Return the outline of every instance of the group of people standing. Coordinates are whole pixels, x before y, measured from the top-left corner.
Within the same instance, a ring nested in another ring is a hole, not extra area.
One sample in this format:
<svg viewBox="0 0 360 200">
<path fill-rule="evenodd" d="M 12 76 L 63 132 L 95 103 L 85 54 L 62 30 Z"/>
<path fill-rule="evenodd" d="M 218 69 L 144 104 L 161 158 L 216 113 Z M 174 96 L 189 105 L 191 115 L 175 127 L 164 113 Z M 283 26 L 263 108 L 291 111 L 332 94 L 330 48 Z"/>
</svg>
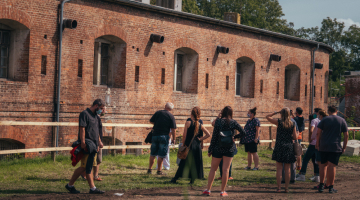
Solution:
<svg viewBox="0 0 360 200">
<path fill-rule="evenodd" d="M 238 153 L 235 143 L 235 139 L 240 138 L 240 143 L 245 145 L 245 150 L 248 154 L 248 166 L 244 169 L 251 170 L 259 170 L 259 157 L 256 150 L 260 139 L 260 122 L 256 117 L 256 108 L 250 109 L 247 115 L 249 119 L 243 129 L 239 123 L 233 119 L 233 109 L 226 105 L 212 123 L 214 127 L 210 145 L 208 149 L 208 156 L 212 157 L 207 187 L 203 192 L 203 195 L 210 195 L 216 172 L 220 165 L 222 183 L 220 196 L 228 196 L 225 190 L 228 180 L 232 178 L 230 174 L 233 157 Z M 326 187 L 330 193 L 338 192 L 333 188 L 336 169 L 341 154 L 346 148 L 348 136 L 346 123 L 344 119 L 336 116 L 337 112 L 336 107 L 330 106 L 328 110 L 329 116 L 322 109 L 315 109 L 314 118 L 311 122 L 311 128 L 309 137 L 310 145 L 302 163 L 301 171 L 297 176 L 297 180 L 305 180 L 305 175 L 308 162 L 313 157 L 314 169 L 314 179 L 321 183 L 316 187 L 322 193 Z M 105 113 L 105 105 L 101 99 L 96 99 L 92 106 L 81 113 L 79 117 L 79 133 L 78 140 L 73 144 L 72 159 L 74 167 L 81 159 L 81 166 L 75 170 L 70 181 L 65 187 L 71 193 L 80 193 L 74 186 L 75 181 L 84 173 L 89 185 L 91 194 L 103 194 L 104 192 L 95 187 L 92 169 L 95 165 L 95 173 L 98 173 L 98 162 L 102 160 L 98 156 L 102 147 L 102 124 L 99 116 Z M 279 112 L 275 112 L 266 116 L 267 121 L 277 126 L 276 142 L 272 157 L 276 162 L 277 193 L 281 188 L 281 177 L 285 181 L 285 192 L 287 192 L 291 177 L 291 170 L 295 171 L 297 159 L 294 150 L 293 142 L 301 142 L 299 136 L 305 128 L 304 120 L 301 107 L 296 109 L 296 118 L 289 108 L 284 108 Z M 199 107 L 194 107 L 185 123 L 182 141 L 182 145 L 189 148 L 186 158 L 181 160 L 175 176 L 170 182 L 175 183 L 180 178 L 190 178 L 190 183 L 194 183 L 195 179 L 204 179 L 202 156 L 202 142 L 210 137 L 210 133 L 203 125 L 201 118 L 201 111 Z M 153 124 L 151 142 L 151 150 L 149 162 L 148 174 L 152 174 L 152 168 L 157 156 L 157 175 L 166 175 L 162 170 L 162 165 L 169 152 L 169 144 L 175 144 L 176 122 L 171 112 L 174 108 L 173 103 L 166 103 L 164 110 L 158 110 L 151 118 L 149 122 Z M 341 148 L 341 133 L 344 133 L 344 144 Z M 282 115 L 278 120 L 272 117 L 278 114 Z M 255 167 L 251 168 L 253 160 Z M 323 183 L 327 176 L 327 183 Z M 95 180 L 100 178 L 95 176 Z"/>
</svg>

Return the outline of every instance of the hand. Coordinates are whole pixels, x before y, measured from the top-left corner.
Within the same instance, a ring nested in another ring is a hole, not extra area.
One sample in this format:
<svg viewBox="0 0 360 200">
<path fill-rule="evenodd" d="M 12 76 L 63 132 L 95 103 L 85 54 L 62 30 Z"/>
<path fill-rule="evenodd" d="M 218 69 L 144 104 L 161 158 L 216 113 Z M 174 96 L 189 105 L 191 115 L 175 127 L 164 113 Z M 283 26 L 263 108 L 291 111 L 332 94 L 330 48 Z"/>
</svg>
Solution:
<svg viewBox="0 0 360 200">
<path fill-rule="evenodd" d="M 100 149 L 98 145 L 97 150 L 98 153 Z"/>
<path fill-rule="evenodd" d="M 208 153 L 208 157 L 211 157 L 212 153 L 210 153 L 212 152 Z"/>
<path fill-rule="evenodd" d="M 102 142 L 100 142 L 99 145 L 100 148 L 104 148 L 102 147 L 104 146 Z"/>
<path fill-rule="evenodd" d="M 343 148 L 342 150 L 342 154 L 344 154 L 346 150 L 346 149 Z"/>
<path fill-rule="evenodd" d="M 258 138 L 257 137 L 254 141 L 256 144 L 258 142 Z"/>
<path fill-rule="evenodd" d="M 201 149 L 203 149 L 204 148 L 202 143 L 201 145 Z"/>
<path fill-rule="evenodd" d="M 82 149 L 86 149 L 86 145 L 85 142 L 81 142 L 81 147 Z"/>
<path fill-rule="evenodd" d="M 175 140 L 174 138 L 171 142 L 171 144 L 175 144 Z"/>
</svg>

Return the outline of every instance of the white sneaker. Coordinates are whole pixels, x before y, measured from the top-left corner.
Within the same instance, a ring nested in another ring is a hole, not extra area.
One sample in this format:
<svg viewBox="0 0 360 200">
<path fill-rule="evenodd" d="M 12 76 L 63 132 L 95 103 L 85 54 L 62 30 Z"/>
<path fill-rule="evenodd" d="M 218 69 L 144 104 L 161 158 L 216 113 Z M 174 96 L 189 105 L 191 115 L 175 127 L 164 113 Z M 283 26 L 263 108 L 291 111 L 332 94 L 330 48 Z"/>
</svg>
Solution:
<svg viewBox="0 0 360 200">
<path fill-rule="evenodd" d="M 320 180 L 320 177 L 319 176 L 315 176 L 314 180 L 311 181 L 316 182 L 318 182 L 319 184 Z"/>
<path fill-rule="evenodd" d="M 305 181 L 305 175 L 300 175 L 299 177 L 294 180 L 298 181 Z"/>
<path fill-rule="evenodd" d="M 315 176 L 314 176 L 310 178 L 308 179 L 314 182 Z"/>
</svg>

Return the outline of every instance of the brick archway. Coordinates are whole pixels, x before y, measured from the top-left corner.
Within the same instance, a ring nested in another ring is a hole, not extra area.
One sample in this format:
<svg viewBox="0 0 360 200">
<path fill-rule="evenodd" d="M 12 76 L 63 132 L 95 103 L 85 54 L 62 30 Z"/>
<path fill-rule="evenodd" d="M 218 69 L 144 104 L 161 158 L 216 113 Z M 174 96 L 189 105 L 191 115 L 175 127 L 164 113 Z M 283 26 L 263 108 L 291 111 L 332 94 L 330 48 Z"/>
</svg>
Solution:
<svg viewBox="0 0 360 200">
<path fill-rule="evenodd" d="M 0 126 L 0 138 L 9 139 L 15 140 L 20 142 L 26 145 L 25 137 L 25 133 L 22 129 L 12 126 Z"/>
<path fill-rule="evenodd" d="M 127 42 L 127 36 L 125 32 L 119 27 L 103 24 L 101 24 L 94 33 L 90 35 L 90 39 L 95 40 L 95 39 L 105 35 L 112 35 L 117 37 L 124 41 L 126 44 Z"/>
<path fill-rule="evenodd" d="M 13 8 L 14 7 L 8 6 L 0 6 L 0 19 L 10 19 L 18 22 L 24 25 L 25 26 L 29 29 L 31 29 L 31 16 L 24 12 Z"/>
</svg>

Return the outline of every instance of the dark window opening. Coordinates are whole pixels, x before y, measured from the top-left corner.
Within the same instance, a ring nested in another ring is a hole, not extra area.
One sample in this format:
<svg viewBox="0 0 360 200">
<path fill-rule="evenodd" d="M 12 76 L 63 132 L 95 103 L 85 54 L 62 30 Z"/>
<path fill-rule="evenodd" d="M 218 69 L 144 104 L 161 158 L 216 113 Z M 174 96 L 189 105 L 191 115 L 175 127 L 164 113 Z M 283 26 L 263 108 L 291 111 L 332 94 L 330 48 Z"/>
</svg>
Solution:
<svg viewBox="0 0 360 200">
<path fill-rule="evenodd" d="M 44 56 L 43 54 L 41 61 L 41 74 L 46 75 L 46 71 L 47 61 L 47 56 Z"/>
<path fill-rule="evenodd" d="M 136 66 L 135 69 L 135 82 L 139 82 L 139 66 Z"/>
<path fill-rule="evenodd" d="M 165 84 L 165 68 L 162 68 L 161 77 L 161 84 Z"/>
<path fill-rule="evenodd" d="M 279 82 L 277 82 L 276 94 L 279 94 Z"/>
<path fill-rule="evenodd" d="M 263 93 L 263 80 L 260 80 L 260 93 Z"/>
<path fill-rule="evenodd" d="M 10 33 L 11 32 L 7 31 L 0 30 L 0 78 L 8 78 L 9 62 L 9 56 L 10 38 Z"/>
<path fill-rule="evenodd" d="M 322 100 L 322 96 L 323 90 L 322 92 L 322 88 L 321 86 L 320 97 Z"/>
<path fill-rule="evenodd" d="M 184 59 L 184 55 L 180 54 L 177 54 L 177 75 L 176 79 L 177 77 L 176 87 L 176 91 L 182 91 L 182 74 L 184 65 L 183 64 Z"/>
<path fill-rule="evenodd" d="M 314 89 L 314 97 L 316 97 L 316 87 L 315 85 L 313 91 Z"/>
<path fill-rule="evenodd" d="M 209 80 L 209 74 L 207 72 L 206 77 L 205 84 L 205 88 L 208 88 Z"/>
<path fill-rule="evenodd" d="M 305 85 L 305 96 L 307 96 L 307 85 Z"/>
<path fill-rule="evenodd" d="M 47 39 L 47 35 L 44 35 L 44 39 Z"/>
<path fill-rule="evenodd" d="M 241 79 L 241 67 L 240 63 L 237 63 L 236 78 L 236 87 L 237 85 L 236 90 L 236 95 L 240 96 L 240 91 L 241 91 L 240 87 Z"/>
<path fill-rule="evenodd" d="M 109 53 L 109 44 L 102 43 L 101 46 L 101 80 L 100 84 L 102 85 L 106 85 L 108 84 L 109 68 L 109 62 L 110 58 Z"/>
<path fill-rule="evenodd" d="M 226 76 L 226 90 L 229 90 L 229 76 Z"/>
<path fill-rule="evenodd" d="M 79 59 L 78 62 L 78 77 L 82 77 L 83 64 L 83 60 L 81 59 Z"/>
</svg>

